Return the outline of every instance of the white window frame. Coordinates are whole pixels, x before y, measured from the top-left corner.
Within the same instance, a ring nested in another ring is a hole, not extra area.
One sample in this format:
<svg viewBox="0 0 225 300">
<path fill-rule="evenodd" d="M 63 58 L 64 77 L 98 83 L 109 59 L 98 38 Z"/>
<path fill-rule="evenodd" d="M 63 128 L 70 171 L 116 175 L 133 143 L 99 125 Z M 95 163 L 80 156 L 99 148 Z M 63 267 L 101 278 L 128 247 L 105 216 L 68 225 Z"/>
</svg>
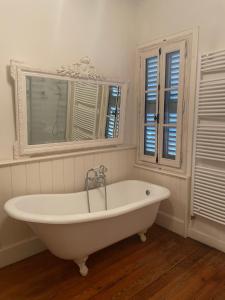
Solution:
<svg viewBox="0 0 225 300">
<path fill-rule="evenodd" d="M 139 125 L 140 131 L 137 164 L 153 168 L 163 169 L 171 171 L 178 171 L 186 165 L 182 162 L 183 154 L 183 149 L 186 144 L 186 135 L 185 131 L 187 123 L 185 112 L 185 109 L 187 105 L 187 89 L 189 81 L 189 67 L 187 67 L 188 54 L 188 48 L 190 41 L 190 36 L 181 36 L 163 40 L 158 43 L 151 44 L 138 49 L 138 58 L 140 63 L 139 76 Z M 179 96 L 177 111 L 177 124 L 176 122 L 177 132 L 176 159 L 174 160 L 163 157 L 163 127 L 166 127 L 163 123 L 164 113 L 164 98 L 165 88 L 166 54 L 180 49 L 181 60 L 180 65 L 180 71 L 179 86 L 178 90 Z M 159 55 L 159 49 L 161 49 L 160 57 L 158 56 L 159 64 L 159 68 L 158 77 L 160 77 L 158 81 L 160 85 L 160 91 L 157 98 L 161 105 L 156 105 L 160 109 L 155 113 L 159 113 L 158 133 L 156 136 L 156 140 L 158 137 L 158 142 L 156 141 L 157 148 L 154 156 L 144 155 L 144 131 L 145 109 L 145 61 L 148 57 Z M 156 155 L 158 155 L 158 161 L 156 161 Z"/>
</svg>

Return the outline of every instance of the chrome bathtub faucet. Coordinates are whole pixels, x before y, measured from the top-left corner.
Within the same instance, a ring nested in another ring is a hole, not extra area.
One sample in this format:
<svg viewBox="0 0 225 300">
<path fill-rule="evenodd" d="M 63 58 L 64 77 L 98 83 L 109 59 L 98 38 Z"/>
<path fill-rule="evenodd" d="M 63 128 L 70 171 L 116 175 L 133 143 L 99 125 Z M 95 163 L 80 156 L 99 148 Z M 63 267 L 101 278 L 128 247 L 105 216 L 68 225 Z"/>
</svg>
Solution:
<svg viewBox="0 0 225 300">
<path fill-rule="evenodd" d="M 106 180 L 106 176 L 107 168 L 103 165 L 101 165 L 97 168 L 92 168 L 87 171 L 85 179 L 85 187 L 87 194 L 88 208 L 89 212 L 91 212 L 90 207 L 90 203 L 89 190 L 101 187 L 104 187 L 105 193 L 105 207 L 106 211 L 108 207 L 107 203 L 107 199 Z"/>
</svg>

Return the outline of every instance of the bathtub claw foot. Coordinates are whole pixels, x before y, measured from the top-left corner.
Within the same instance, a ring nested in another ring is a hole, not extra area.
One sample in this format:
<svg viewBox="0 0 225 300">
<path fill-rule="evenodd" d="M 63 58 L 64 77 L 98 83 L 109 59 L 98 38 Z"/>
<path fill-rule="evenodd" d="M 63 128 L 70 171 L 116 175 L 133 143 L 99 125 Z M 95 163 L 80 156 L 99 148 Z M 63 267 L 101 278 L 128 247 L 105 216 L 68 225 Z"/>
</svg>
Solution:
<svg viewBox="0 0 225 300">
<path fill-rule="evenodd" d="M 145 231 L 141 232 L 138 234 L 140 238 L 140 239 L 142 242 L 146 242 L 147 238 L 146 233 L 148 231 Z"/>
<path fill-rule="evenodd" d="M 81 276 L 85 276 L 83 277 L 87 276 L 88 272 L 88 268 L 86 264 L 87 259 L 89 258 L 87 257 L 86 257 L 79 259 L 75 259 L 74 262 L 78 265 Z"/>
</svg>

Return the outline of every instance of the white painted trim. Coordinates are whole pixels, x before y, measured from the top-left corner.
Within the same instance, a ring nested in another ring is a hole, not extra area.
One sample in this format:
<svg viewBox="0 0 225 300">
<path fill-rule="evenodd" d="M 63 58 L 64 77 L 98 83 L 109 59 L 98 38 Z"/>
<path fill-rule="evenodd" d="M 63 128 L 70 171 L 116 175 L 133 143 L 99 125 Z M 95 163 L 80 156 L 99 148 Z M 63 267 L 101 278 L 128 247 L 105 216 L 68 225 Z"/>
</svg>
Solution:
<svg viewBox="0 0 225 300">
<path fill-rule="evenodd" d="M 185 30 L 178 33 L 172 34 L 166 35 L 168 36 L 163 36 L 159 38 L 155 39 L 151 41 L 146 42 L 148 43 L 141 44 L 137 46 L 137 49 L 148 48 L 155 47 L 155 45 L 160 44 L 167 41 L 172 39 L 175 40 L 186 35 L 190 35 L 194 33 L 196 31 L 196 27 L 193 27 L 195 28 Z"/>
<path fill-rule="evenodd" d="M 9 246 L 2 249 L 0 249 L 0 268 L 1 268 L 14 263 L 22 260 L 28 257 L 44 251 L 46 248 L 38 238 L 35 237 L 30 239 L 19 242 Z"/>
<path fill-rule="evenodd" d="M 188 235 L 191 238 L 209 246 L 219 250 L 223 252 L 225 252 L 225 241 L 214 237 L 211 235 L 209 235 L 200 231 L 195 229 L 189 228 Z"/>
<path fill-rule="evenodd" d="M 184 215 L 185 229 L 185 237 L 188 237 L 188 233 L 190 217 L 190 209 L 191 193 L 191 180 L 192 180 L 191 176 L 188 176 L 186 183 L 186 192 L 185 190 L 186 196 L 186 200 L 184 204 L 184 211 L 185 217 Z"/>
<path fill-rule="evenodd" d="M 192 167 L 193 145 L 193 133 L 195 124 L 194 123 L 195 118 L 194 117 L 196 106 L 197 87 L 198 73 L 197 75 L 198 67 L 198 62 L 199 40 L 199 27 L 195 27 L 197 28 L 194 28 L 192 33 L 191 50 L 191 54 L 190 52 L 191 58 L 190 72 L 189 89 L 189 96 L 188 94 L 189 101 L 188 122 L 187 120 L 188 125 L 187 148 L 187 163 L 186 167 L 187 171 L 187 174 L 191 176 L 192 172 Z"/>
<path fill-rule="evenodd" d="M 64 158 L 81 156 L 97 154 L 97 153 L 101 153 L 112 152 L 136 149 L 136 146 L 132 145 L 119 145 L 121 146 L 116 146 L 104 148 L 88 149 L 84 151 L 76 151 L 67 153 L 50 155 L 38 157 L 29 158 L 25 158 L 14 160 L 12 160 L 0 161 L 0 168 L 2 167 L 18 165 L 30 163 L 34 162 L 47 161 Z"/>
<path fill-rule="evenodd" d="M 157 224 L 163 227 L 184 237 L 185 237 L 185 224 L 184 220 L 178 218 L 164 212 L 160 211 L 159 212 L 156 219 L 156 224 Z"/>
<path fill-rule="evenodd" d="M 158 165 L 152 166 L 152 167 L 143 162 L 142 164 L 139 162 L 138 162 L 134 164 L 135 169 L 136 168 L 138 168 L 146 170 L 150 172 L 158 173 L 163 175 L 175 177 L 186 180 L 187 179 L 191 177 L 187 175 L 186 174 L 177 172 L 177 170 L 173 172 L 164 168 L 162 168 Z"/>
</svg>

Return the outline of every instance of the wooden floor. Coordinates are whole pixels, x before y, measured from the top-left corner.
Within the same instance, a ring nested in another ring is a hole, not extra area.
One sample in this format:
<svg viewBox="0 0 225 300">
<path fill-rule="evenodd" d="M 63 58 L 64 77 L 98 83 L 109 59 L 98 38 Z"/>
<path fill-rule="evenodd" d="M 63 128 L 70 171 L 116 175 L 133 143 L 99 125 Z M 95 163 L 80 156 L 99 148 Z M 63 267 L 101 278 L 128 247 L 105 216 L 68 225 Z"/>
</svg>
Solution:
<svg viewBox="0 0 225 300">
<path fill-rule="evenodd" d="M 0 300 L 56 300 L 111 299 L 115 300 L 136 299 L 167 299 L 179 300 L 192 299 L 210 299 L 225 300 L 225 254 L 190 239 L 184 239 L 158 226 L 154 226 L 149 230 L 147 242 L 141 243 L 138 237 L 134 236 L 96 253 L 90 256 L 88 263 L 89 275 L 85 278 L 80 277 L 76 266 L 73 262 L 60 260 L 52 255 L 47 251 L 0 270 Z"/>
</svg>

